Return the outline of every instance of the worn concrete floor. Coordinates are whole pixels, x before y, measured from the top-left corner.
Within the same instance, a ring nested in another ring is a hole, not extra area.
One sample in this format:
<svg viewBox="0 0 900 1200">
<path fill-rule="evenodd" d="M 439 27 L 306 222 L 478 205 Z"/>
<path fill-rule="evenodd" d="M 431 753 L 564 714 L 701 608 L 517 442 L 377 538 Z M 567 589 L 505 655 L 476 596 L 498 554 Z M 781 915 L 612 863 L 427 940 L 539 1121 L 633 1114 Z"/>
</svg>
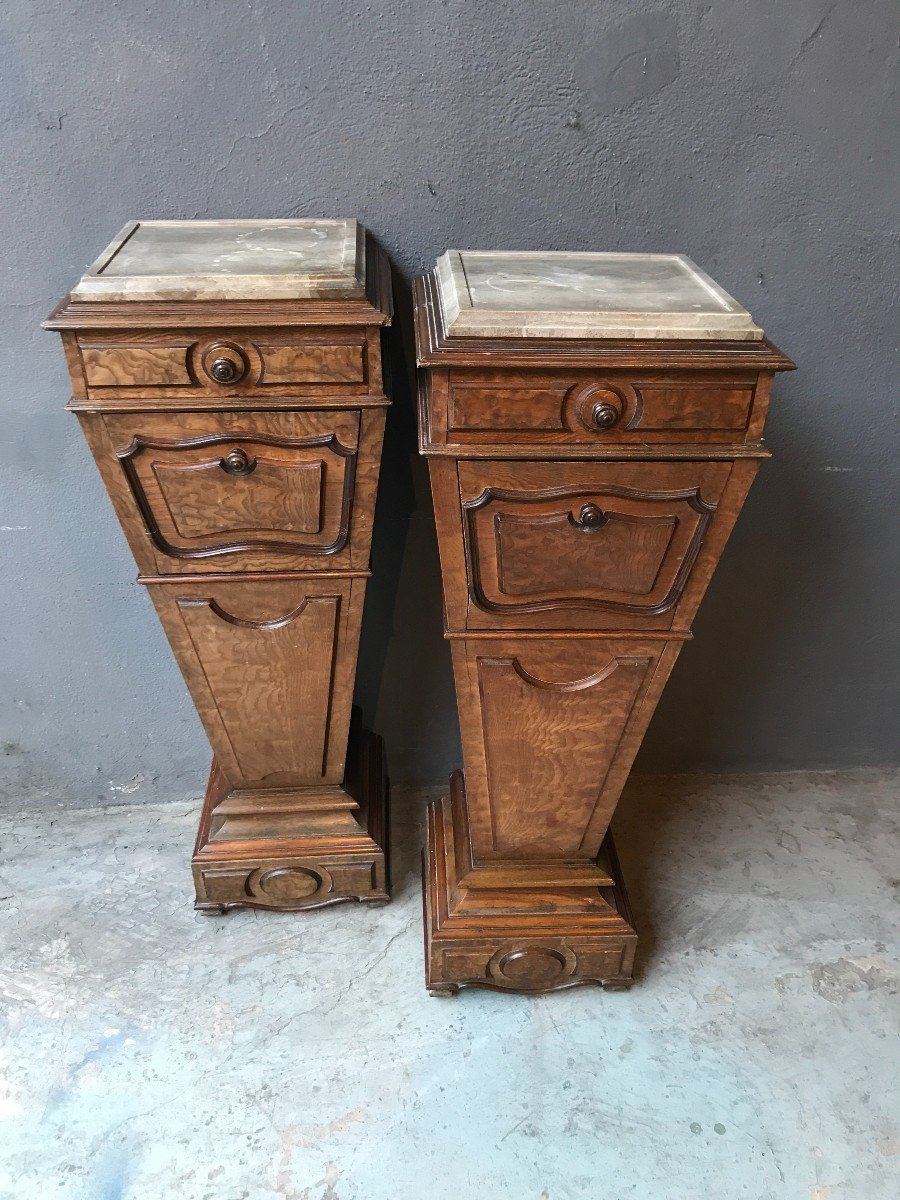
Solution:
<svg viewBox="0 0 900 1200">
<path fill-rule="evenodd" d="M 345 906 L 300 916 L 246 912 L 213 919 L 193 913 L 188 866 L 196 813 L 185 805 L 17 813 L 2 820 L 0 970 L 5 1029 L 0 1097 L 0 1195 L 6 1200 L 425 1200 L 447 1197 L 486 1200 L 733 1200 L 896 1200 L 900 1184 L 895 920 L 889 884 L 898 874 L 894 831 L 900 775 L 863 773 L 641 780 L 630 785 L 618 821 L 620 850 L 643 938 L 639 982 L 629 994 L 583 989 L 538 999 L 469 991 L 454 999 L 431 999 L 423 989 L 418 861 L 422 796 L 397 797 L 396 900 L 381 911 Z"/>
</svg>

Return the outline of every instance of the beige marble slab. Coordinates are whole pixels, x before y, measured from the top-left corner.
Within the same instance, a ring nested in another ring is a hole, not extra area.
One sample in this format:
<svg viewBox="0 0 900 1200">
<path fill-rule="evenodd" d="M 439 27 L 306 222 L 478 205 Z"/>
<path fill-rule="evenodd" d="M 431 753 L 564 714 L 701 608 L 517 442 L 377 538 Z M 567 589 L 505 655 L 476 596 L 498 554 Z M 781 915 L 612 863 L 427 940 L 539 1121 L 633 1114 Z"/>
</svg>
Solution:
<svg viewBox="0 0 900 1200">
<path fill-rule="evenodd" d="M 71 294 L 82 300 L 140 300 L 357 298 L 365 295 L 365 233 L 355 220 L 297 219 L 269 220 L 137 221 L 129 223 L 87 270 Z"/>
<path fill-rule="evenodd" d="M 746 310 L 687 257 L 673 254 L 546 252 L 494 252 L 449 250 L 438 260 L 436 271 L 447 336 L 455 337 L 627 338 L 761 340 L 763 333 Z"/>
</svg>

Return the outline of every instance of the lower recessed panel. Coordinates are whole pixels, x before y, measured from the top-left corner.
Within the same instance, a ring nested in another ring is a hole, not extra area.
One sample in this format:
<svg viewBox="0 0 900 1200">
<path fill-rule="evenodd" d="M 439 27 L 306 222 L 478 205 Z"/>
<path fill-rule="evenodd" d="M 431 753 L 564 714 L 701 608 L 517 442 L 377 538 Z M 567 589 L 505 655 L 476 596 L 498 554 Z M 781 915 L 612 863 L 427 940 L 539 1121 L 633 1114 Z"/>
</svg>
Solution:
<svg viewBox="0 0 900 1200">
<path fill-rule="evenodd" d="M 149 589 L 222 769 L 233 787 L 311 786 L 340 782 L 343 772 L 364 581 L 335 578 L 262 581 L 228 581 L 149 584 Z"/>
</svg>

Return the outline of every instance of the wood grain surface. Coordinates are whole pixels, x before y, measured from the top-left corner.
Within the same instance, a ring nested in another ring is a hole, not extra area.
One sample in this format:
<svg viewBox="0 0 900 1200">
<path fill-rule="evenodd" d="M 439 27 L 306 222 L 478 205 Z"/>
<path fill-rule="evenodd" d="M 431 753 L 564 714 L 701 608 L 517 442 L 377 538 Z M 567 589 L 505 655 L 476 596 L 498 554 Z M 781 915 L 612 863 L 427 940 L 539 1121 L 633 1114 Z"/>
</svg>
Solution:
<svg viewBox="0 0 900 1200">
<path fill-rule="evenodd" d="M 429 810 L 425 869 L 426 985 L 436 994 L 450 994 L 465 984 L 518 992 L 552 991 L 591 982 L 616 991 L 631 985 L 636 940 L 609 826 L 635 755 L 766 450 L 761 440 L 774 373 L 794 366 L 772 343 L 614 341 L 532 338 L 447 337 L 434 279 L 426 275 L 415 284 L 420 449 L 429 459 L 444 595 L 446 634 L 451 643 L 465 767 L 452 778 L 449 798 Z"/>
<path fill-rule="evenodd" d="M 381 331 L 391 320 L 390 272 L 385 254 L 368 238 L 366 298 L 343 301 L 63 301 L 44 326 L 61 332 L 72 388 L 72 402 L 112 502 L 215 753 L 194 855 L 197 908 L 213 913 L 237 906 L 298 910 L 354 899 L 383 904 L 388 898 L 388 785 L 381 740 L 351 724 L 352 699 L 385 417 Z"/>
</svg>

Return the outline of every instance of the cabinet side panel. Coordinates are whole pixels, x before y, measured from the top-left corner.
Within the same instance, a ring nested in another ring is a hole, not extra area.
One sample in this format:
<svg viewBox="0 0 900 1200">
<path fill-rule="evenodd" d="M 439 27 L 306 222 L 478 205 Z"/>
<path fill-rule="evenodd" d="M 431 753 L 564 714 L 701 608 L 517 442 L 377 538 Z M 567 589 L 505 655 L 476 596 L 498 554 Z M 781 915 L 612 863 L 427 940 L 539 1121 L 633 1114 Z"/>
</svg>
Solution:
<svg viewBox="0 0 900 1200">
<path fill-rule="evenodd" d="M 461 516 L 456 459 L 435 457 L 429 459 L 429 473 L 431 485 L 442 577 L 445 621 L 450 630 L 465 629 L 468 600 L 467 587 L 467 573 Z"/>
<path fill-rule="evenodd" d="M 351 566 L 359 571 L 369 568 L 374 516 L 386 415 L 385 409 L 368 409 L 362 411 L 361 418 L 359 448 L 355 483 L 351 538 Z"/>
</svg>

